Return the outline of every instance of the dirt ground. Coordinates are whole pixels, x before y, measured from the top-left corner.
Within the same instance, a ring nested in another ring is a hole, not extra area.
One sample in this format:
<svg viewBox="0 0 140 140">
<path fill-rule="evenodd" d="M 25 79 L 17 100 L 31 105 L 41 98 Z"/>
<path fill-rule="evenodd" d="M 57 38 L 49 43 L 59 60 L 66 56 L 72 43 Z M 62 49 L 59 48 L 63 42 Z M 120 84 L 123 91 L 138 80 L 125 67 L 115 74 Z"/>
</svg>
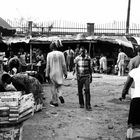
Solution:
<svg viewBox="0 0 140 140">
<path fill-rule="evenodd" d="M 51 99 L 50 92 L 48 84 L 43 85 L 46 98 L 45 105 L 44 109 L 36 114 L 31 118 L 24 123 L 23 132 L 23 140 L 125 140 L 127 124 L 127 120 L 130 100 L 130 98 L 128 95 L 126 100 L 122 102 L 117 99 L 121 96 L 121 92 L 125 81 L 126 81 L 126 77 L 120 77 L 113 75 L 93 74 L 93 81 L 91 84 L 91 97 L 92 111 L 87 111 L 84 109 L 79 108 L 77 92 L 77 81 L 73 77 L 71 73 L 69 73 L 68 78 L 64 82 L 63 90 L 64 92 L 63 96 L 65 100 L 65 104 L 59 104 L 59 107 L 53 107 L 49 106 L 49 102 Z"/>
</svg>

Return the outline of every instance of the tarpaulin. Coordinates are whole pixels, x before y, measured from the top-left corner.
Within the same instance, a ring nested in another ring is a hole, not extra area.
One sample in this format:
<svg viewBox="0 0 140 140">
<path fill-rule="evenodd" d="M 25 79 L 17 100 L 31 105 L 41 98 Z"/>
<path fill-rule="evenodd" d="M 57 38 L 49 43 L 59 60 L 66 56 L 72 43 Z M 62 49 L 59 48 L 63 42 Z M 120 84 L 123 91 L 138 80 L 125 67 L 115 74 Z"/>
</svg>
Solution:
<svg viewBox="0 0 140 140">
<path fill-rule="evenodd" d="M 127 40 L 128 39 L 124 36 L 100 36 L 96 38 L 98 39 L 97 40 L 108 42 L 115 44 L 121 45 L 127 47 L 129 47 L 133 49 L 133 45 L 132 45 L 131 41 Z"/>
</svg>

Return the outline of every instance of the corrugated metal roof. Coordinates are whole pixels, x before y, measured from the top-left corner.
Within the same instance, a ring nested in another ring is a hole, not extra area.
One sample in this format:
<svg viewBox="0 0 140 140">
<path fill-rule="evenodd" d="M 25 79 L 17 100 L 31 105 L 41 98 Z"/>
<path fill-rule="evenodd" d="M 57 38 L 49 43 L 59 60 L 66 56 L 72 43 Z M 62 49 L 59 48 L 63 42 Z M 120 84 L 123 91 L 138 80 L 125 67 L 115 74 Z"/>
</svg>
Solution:
<svg viewBox="0 0 140 140">
<path fill-rule="evenodd" d="M 98 39 L 96 40 L 110 42 L 111 43 L 121 45 L 127 47 L 129 47 L 133 49 L 133 45 L 132 45 L 131 41 L 127 40 L 128 39 L 124 36 L 100 36 L 96 38 Z"/>
<path fill-rule="evenodd" d="M 43 44 L 47 44 L 51 42 L 56 40 L 60 40 L 63 43 L 67 43 L 84 42 L 97 42 L 95 41 L 109 42 L 115 44 L 121 45 L 127 47 L 129 47 L 133 49 L 133 46 L 130 40 L 129 42 L 125 36 L 90 36 L 83 38 L 77 38 L 77 36 L 52 36 L 50 37 L 30 37 L 32 38 L 24 37 L 7 37 L 3 39 L 3 42 L 7 44 L 16 43 L 25 42 L 23 43 L 39 44 L 39 43 Z"/>
</svg>

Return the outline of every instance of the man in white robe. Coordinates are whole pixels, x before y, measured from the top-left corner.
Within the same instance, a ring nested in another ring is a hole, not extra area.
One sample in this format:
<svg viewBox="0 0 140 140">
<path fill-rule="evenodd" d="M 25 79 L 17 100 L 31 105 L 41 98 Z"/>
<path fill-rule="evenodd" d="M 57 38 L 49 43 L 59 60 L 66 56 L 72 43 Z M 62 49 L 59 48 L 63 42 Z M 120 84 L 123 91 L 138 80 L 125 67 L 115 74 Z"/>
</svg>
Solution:
<svg viewBox="0 0 140 140">
<path fill-rule="evenodd" d="M 48 53 L 47 57 L 46 72 L 46 78 L 50 81 L 51 85 L 52 101 L 51 99 L 50 105 L 54 106 L 58 106 L 58 98 L 59 98 L 61 103 L 64 103 L 64 98 L 62 96 L 62 91 L 63 77 L 67 78 L 67 72 L 65 60 L 64 55 L 63 53 L 57 50 L 57 44 L 53 42 L 54 43 L 51 43 L 50 47 L 52 51 L 53 52 Z"/>
</svg>

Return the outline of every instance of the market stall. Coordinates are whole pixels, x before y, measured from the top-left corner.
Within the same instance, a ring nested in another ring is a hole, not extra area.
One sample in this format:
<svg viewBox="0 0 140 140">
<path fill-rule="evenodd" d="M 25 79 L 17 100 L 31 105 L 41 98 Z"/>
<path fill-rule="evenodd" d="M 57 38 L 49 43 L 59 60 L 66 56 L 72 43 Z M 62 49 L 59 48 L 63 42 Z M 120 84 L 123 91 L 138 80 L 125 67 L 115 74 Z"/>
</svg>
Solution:
<svg viewBox="0 0 140 140">
<path fill-rule="evenodd" d="M 25 49 L 25 50 L 29 52 L 30 56 L 30 61 L 29 63 L 31 66 L 29 71 L 34 71 L 34 69 L 40 70 L 39 69 L 41 68 L 38 66 L 33 62 L 33 53 L 35 48 L 43 50 L 43 54 L 46 59 L 46 57 L 48 52 L 50 51 L 49 46 L 52 41 L 56 41 L 58 40 L 62 43 L 62 47 L 58 50 L 64 51 L 70 46 L 74 51 L 78 43 L 80 47 L 81 46 L 85 46 L 88 52 L 88 54 L 92 57 L 90 58 L 100 57 L 101 53 L 105 53 L 105 54 L 108 58 L 108 64 L 111 65 L 115 65 L 119 48 L 123 48 L 125 52 L 130 58 L 134 56 L 134 48 L 133 43 L 124 36 L 88 36 L 79 34 L 74 36 L 69 35 L 63 36 L 53 36 L 49 37 L 45 36 L 35 37 L 21 37 L 9 38 L 5 38 L 4 41 L 7 45 L 8 43 L 16 52 L 22 45 Z M 44 63 L 43 69 L 45 69 L 45 65 Z M 41 72 L 42 74 L 42 69 Z"/>
</svg>

